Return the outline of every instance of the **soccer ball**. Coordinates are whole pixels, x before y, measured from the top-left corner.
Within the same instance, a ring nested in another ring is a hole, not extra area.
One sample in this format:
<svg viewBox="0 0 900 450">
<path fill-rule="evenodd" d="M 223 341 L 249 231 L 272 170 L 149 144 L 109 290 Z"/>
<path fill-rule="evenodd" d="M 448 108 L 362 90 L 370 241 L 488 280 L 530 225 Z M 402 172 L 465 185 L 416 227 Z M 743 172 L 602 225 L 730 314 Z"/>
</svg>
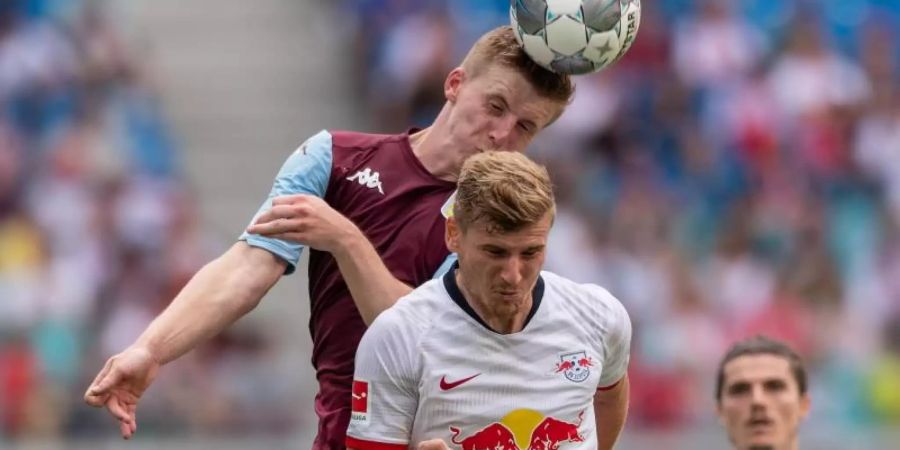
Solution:
<svg viewBox="0 0 900 450">
<path fill-rule="evenodd" d="M 640 0 L 510 0 L 510 20 L 518 41 L 530 57 L 540 65 L 554 72 L 577 75 L 598 71 L 621 58 L 633 43 L 639 27 L 641 9 Z"/>
</svg>

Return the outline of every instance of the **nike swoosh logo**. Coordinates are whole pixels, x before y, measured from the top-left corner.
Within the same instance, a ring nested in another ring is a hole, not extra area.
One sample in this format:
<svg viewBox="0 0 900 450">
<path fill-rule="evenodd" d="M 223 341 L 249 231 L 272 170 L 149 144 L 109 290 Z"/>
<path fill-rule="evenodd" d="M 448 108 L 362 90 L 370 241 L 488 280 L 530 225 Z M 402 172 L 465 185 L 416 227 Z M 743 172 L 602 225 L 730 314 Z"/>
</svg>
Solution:
<svg viewBox="0 0 900 450">
<path fill-rule="evenodd" d="M 480 373 L 471 376 L 454 382 L 450 382 L 446 381 L 445 376 L 442 376 L 440 383 L 440 389 L 444 391 L 452 389 L 457 387 L 471 380 L 480 375 Z"/>
</svg>

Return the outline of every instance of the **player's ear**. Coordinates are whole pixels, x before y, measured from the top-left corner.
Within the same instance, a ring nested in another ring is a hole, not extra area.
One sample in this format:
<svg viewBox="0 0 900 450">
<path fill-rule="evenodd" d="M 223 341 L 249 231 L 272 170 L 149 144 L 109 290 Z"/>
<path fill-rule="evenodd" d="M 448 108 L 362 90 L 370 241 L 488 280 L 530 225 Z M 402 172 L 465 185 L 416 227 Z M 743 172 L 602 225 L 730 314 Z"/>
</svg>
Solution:
<svg viewBox="0 0 900 450">
<path fill-rule="evenodd" d="M 448 249 L 451 253 L 458 253 L 459 247 L 459 238 L 461 231 L 458 223 L 454 217 L 449 217 L 447 220 L 445 230 L 445 242 Z"/>
<path fill-rule="evenodd" d="M 811 408 L 811 401 L 810 397 L 808 393 L 804 393 L 801 398 L 800 403 L 800 418 L 805 419 L 809 412 Z"/>
<path fill-rule="evenodd" d="M 456 102 L 458 97 L 460 88 L 466 77 L 465 70 L 461 67 L 456 67 L 446 77 L 444 85 L 444 91 L 446 100 L 452 103 Z"/>
<path fill-rule="evenodd" d="M 721 403 L 721 401 L 718 401 L 716 406 L 716 410 L 717 420 L 721 426 L 726 427 L 727 427 L 727 423 Z"/>
</svg>

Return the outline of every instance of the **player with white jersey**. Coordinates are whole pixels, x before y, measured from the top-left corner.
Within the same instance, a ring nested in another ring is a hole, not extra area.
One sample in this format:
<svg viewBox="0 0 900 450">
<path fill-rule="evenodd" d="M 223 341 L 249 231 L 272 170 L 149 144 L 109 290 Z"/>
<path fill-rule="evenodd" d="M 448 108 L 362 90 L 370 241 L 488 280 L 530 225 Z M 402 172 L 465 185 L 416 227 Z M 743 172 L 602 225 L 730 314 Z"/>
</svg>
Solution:
<svg viewBox="0 0 900 450">
<path fill-rule="evenodd" d="M 447 223 L 447 247 L 458 254 L 459 261 L 449 273 L 418 288 L 377 318 L 364 336 L 356 356 L 351 419 L 346 446 L 357 449 L 411 448 L 424 442 L 468 450 L 507 449 L 612 448 L 623 425 L 628 405 L 627 367 L 631 334 L 630 320 L 622 304 L 600 286 L 576 283 L 542 269 L 547 236 L 555 209 L 550 181 L 545 169 L 516 153 L 479 154 L 466 162 L 460 176 L 454 213 Z"/>
</svg>

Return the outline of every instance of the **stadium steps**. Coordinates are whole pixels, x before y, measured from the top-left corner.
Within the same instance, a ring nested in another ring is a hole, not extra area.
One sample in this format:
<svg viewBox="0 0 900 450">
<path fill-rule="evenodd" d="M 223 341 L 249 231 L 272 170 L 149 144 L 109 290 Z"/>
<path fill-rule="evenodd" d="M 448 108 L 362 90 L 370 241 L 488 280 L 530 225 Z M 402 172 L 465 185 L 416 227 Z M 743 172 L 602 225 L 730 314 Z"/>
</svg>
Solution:
<svg viewBox="0 0 900 450">
<path fill-rule="evenodd" d="M 230 245 L 267 195 L 274 176 L 286 157 L 306 138 L 322 128 L 360 128 L 364 122 L 354 108 L 349 88 L 350 71 L 348 31 L 340 27 L 331 3 L 314 0 L 120 0 L 115 5 L 138 41 L 149 44 L 147 61 L 161 89 L 166 115 L 172 123 L 181 146 L 187 177 L 198 195 L 204 227 L 223 249 Z M 315 427 L 312 398 L 317 386 L 309 363 L 310 345 L 306 324 L 308 319 L 305 276 L 293 276 L 281 281 L 254 312 L 237 324 L 275 332 L 275 338 L 299 386 L 297 409 L 304 410 L 297 442 L 308 449 Z"/>
</svg>

